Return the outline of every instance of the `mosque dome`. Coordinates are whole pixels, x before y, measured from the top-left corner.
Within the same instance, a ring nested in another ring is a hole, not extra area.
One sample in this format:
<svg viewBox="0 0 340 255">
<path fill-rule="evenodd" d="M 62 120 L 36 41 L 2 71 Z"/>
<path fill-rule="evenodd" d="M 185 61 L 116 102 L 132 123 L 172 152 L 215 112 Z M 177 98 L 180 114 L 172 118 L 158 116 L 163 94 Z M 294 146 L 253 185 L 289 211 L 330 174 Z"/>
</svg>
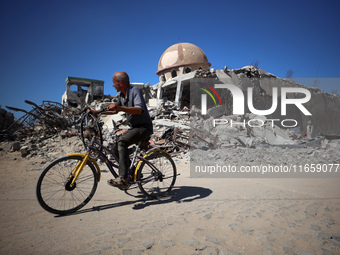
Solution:
<svg viewBox="0 0 340 255">
<path fill-rule="evenodd" d="M 158 70 L 155 74 L 159 75 L 163 73 L 171 72 L 172 70 L 181 68 L 185 67 L 190 68 L 191 71 L 196 70 L 200 68 L 205 70 L 209 70 L 210 64 L 204 52 L 197 46 L 193 44 L 189 43 L 179 43 L 171 46 L 167 49 L 165 51 L 160 58 L 158 65 Z"/>
</svg>

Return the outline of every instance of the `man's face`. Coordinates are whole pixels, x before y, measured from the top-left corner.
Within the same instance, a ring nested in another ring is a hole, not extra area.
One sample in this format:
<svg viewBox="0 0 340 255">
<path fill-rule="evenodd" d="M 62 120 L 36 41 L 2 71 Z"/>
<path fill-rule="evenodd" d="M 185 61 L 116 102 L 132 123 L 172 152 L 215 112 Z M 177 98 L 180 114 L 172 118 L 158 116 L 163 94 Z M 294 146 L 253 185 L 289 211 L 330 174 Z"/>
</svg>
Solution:
<svg viewBox="0 0 340 255">
<path fill-rule="evenodd" d="M 116 92 L 121 92 L 122 84 L 120 81 L 117 81 L 115 76 L 114 75 L 112 79 L 113 83 L 113 86 L 116 90 Z"/>
</svg>

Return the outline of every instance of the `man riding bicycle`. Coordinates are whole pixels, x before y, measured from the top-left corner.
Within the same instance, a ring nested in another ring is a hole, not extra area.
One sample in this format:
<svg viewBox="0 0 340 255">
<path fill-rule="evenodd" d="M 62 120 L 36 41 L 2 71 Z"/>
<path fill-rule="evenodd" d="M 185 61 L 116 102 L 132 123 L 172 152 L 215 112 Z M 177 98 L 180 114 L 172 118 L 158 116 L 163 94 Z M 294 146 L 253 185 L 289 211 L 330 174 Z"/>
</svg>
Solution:
<svg viewBox="0 0 340 255">
<path fill-rule="evenodd" d="M 138 87 L 131 86 L 128 74 L 122 70 L 118 72 L 114 73 L 112 78 L 113 84 L 117 92 L 120 92 L 118 96 L 118 102 L 109 105 L 106 109 L 108 111 L 113 111 L 115 114 L 121 111 L 125 112 L 128 121 L 131 127 L 119 137 L 114 144 L 113 149 L 114 154 L 119 158 L 119 177 L 108 181 L 109 184 L 116 187 L 125 187 L 127 184 L 127 176 L 129 167 L 131 163 L 129 158 L 128 147 L 139 142 L 144 140 L 153 133 L 153 126 L 142 92 Z M 97 114 L 101 111 L 90 110 L 93 114 Z M 123 130 L 117 130 L 118 134 Z"/>
</svg>

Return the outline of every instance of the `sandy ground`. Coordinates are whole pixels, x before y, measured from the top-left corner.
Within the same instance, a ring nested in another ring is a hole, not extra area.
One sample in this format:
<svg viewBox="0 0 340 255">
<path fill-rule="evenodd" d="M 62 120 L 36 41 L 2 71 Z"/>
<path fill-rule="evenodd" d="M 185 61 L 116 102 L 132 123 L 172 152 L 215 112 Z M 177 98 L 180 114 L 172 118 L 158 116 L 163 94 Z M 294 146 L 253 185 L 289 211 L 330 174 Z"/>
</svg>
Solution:
<svg viewBox="0 0 340 255">
<path fill-rule="evenodd" d="M 301 255 L 312 254 L 340 254 L 340 190 L 339 179 L 230 179 L 226 178 L 204 179 L 190 178 L 188 161 L 175 159 L 180 175 L 170 196 L 156 201 L 144 200 L 136 187 L 125 193 L 106 184 L 111 174 L 104 170 L 96 193 L 90 203 L 76 213 L 66 216 L 58 217 L 43 210 L 39 205 L 35 196 L 36 181 L 46 162 L 36 157 L 28 159 L 21 157 L 19 152 L 8 152 L 6 147 L 0 154 L 0 167 L 1 171 L 0 188 L 1 195 L 0 200 L 1 211 L 0 216 L 0 246 L 1 254 L 297 254 Z"/>
</svg>

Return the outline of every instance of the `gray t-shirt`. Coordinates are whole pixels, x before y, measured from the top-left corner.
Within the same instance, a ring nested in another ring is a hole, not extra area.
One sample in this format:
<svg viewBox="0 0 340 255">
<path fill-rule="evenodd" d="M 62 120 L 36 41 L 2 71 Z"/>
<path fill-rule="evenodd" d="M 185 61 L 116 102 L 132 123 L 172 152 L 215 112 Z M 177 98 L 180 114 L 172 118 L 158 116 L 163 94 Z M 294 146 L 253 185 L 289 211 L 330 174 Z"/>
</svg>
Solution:
<svg viewBox="0 0 340 255">
<path fill-rule="evenodd" d="M 134 107 L 138 107 L 142 109 L 142 114 L 138 115 L 134 115 L 128 114 L 126 112 L 127 119 L 129 122 L 131 126 L 131 128 L 142 127 L 143 127 L 149 130 L 151 135 L 153 132 L 153 127 L 151 119 L 141 90 L 137 87 L 134 87 L 130 85 L 127 90 L 127 96 L 125 101 L 124 98 L 121 94 L 122 93 L 119 94 L 118 101 L 117 105 L 121 106 Z"/>
</svg>

